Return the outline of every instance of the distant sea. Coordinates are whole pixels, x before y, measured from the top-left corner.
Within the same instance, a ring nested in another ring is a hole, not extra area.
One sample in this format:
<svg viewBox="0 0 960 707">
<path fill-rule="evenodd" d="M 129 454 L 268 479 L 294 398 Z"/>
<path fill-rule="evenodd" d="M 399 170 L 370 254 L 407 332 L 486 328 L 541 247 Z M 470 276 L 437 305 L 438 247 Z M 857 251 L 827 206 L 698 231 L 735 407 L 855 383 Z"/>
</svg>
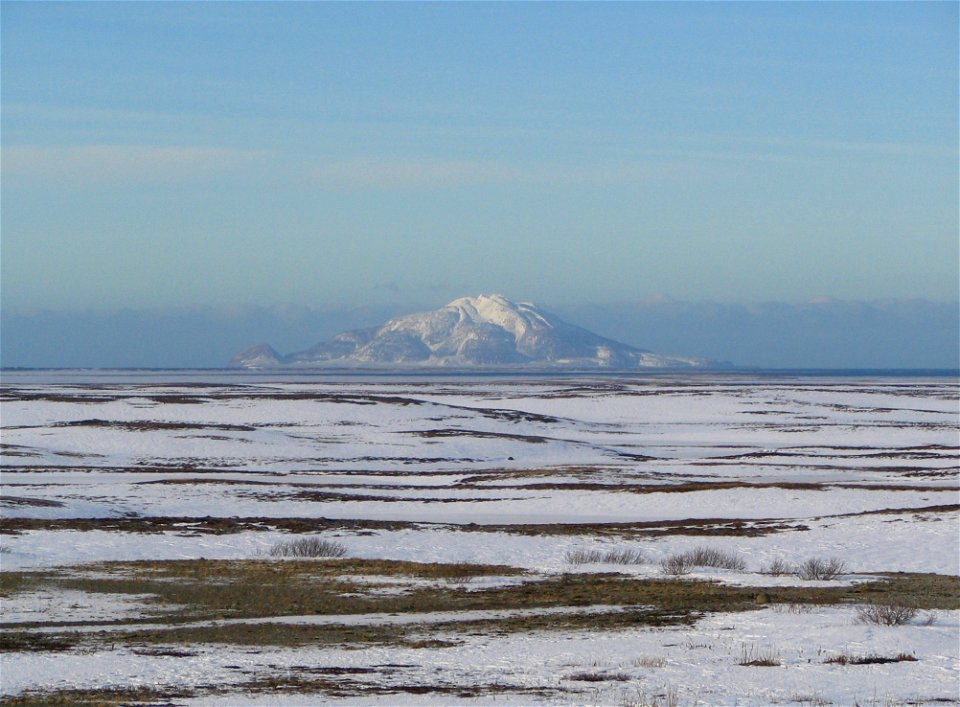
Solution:
<svg viewBox="0 0 960 707">
<path fill-rule="evenodd" d="M 0 368 L 0 383 L 27 385 L 58 384 L 71 385 L 124 384 L 232 384 L 278 382 L 296 383 L 368 381 L 372 379 L 379 382 L 486 381 L 501 379 L 510 381 L 564 379 L 643 379 L 647 378 L 744 382 L 754 379 L 876 379 L 880 378 L 917 379 L 960 379 L 960 369 L 768 369 L 730 368 L 710 370 L 668 369 L 615 370 L 497 369 L 295 369 L 246 370 L 223 368 L 193 369 L 140 368 L 110 369 Z"/>
</svg>

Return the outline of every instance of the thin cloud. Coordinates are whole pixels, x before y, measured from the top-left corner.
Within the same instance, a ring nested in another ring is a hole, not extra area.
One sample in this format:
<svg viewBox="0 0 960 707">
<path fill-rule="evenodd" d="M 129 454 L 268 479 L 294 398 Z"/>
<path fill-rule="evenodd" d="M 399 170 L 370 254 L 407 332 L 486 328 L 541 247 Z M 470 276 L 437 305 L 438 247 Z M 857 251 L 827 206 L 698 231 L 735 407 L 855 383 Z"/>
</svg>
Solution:
<svg viewBox="0 0 960 707">
<path fill-rule="evenodd" d="M 101 145 L 63 147 L 37 146 L 29 145 L 4 147 L 2 153 L 4 177 L 79 181 L 83 183 L 124 181 L 153 182 L 226 170 L 267 155 L 265 151 L 189 146 Z"/>
<path fill-rule="evenodd" d="M 374 158 L 361 158 L 349 160 L 330 162 L 313 169 L 311 176 L 320 187 L 337 190 L 391 189 L 435 187 L 439 186 L 458 187 L 517 180 L 522 175 L 519 171 L 493 162 L 436 160 L 428 159 L 390 160 Z"/>
<path fill-rule="evenodd" d="M 943 145 L 884 141 L 861 141 L 834 139 L 794 139 L 770 137 L 748 137 L 739 139 L 740 141 L 768 147 L 774 149 L 789 150 L 809 156 L 817 151 L 862 153 L 883 156 L 954 158 L 958 155 L 955 147 Z"/>
<path fill-rule="evenodd" d="M 375 158 L 361 158 L 351 160 L 330 162 L 311 170 L 310 179 L 320 188 L 339 191 L 455 188 L 468 186 L 521 184 L 602 185 L 619 184 L 656 179 L 690 170 L 682 164 L 657 162 L 624 164 L 607 167 L 595 166 L 584 167 L 559 165 L 524 167 L 492 161 L 421 159 L 395 160 Z"/>
</svg>

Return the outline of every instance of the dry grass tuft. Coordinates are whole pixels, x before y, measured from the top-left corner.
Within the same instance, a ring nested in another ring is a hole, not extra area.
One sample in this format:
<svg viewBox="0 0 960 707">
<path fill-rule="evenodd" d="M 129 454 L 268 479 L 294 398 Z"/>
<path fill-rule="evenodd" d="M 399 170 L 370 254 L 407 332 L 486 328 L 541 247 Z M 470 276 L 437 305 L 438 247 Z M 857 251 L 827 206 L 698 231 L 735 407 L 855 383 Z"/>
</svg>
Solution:
<svg viewBox="0 0 960 707">
<path fill-rule="evenodd" d="M 782 665 L 781 658 L 779 652 L 772 648 L 760 649 L 756 646 L 752 644 L 750 646 L 742 645 L 741 658 L 737 665 L 753 667 L 776 667 Z"/>
<path fill-rule="evenodd" d="M 630 681 L 630 676 L 624 673 L 587 672 L 579 672 L 566 677 L 565 680 L 585 682 Z"/>
<path fill-rule="evenodd" d="M 636 667 L 649 668 L 663 668 L 666 664 L 666 659 L 658 656 L 643 656 L 634 660 L 633 663 Z"/>
<path fill-rule="evenodd" d="M 799 615 L 812 613 L 817 606 L 818 605 L 812 604 L 788 603 L 786 604 L 775 604 L 773 607 L 774 611 L 779 614 L 794 614 Z"/>
<path fill-rule="evenodd" d="M 679 707 L 680 703 L 678 690 L 671 686 L 666 686 L 660 692 L 649 693 L 641 687 L 636 687 L 636 696 L 625 695 L 622 703 L 623 707 Z"/>
<path fill-rule="evenodd" d="M 878 654 L 871 654 L 860 656 L 842 654 L 828 658 L 823 662 L 827 664 L 854 665 L 883 664 L 902 662 L 916 662 L 918 659 L 912 654 L 902 652 L 894 656 L 882 656 Z"/>
</svg>

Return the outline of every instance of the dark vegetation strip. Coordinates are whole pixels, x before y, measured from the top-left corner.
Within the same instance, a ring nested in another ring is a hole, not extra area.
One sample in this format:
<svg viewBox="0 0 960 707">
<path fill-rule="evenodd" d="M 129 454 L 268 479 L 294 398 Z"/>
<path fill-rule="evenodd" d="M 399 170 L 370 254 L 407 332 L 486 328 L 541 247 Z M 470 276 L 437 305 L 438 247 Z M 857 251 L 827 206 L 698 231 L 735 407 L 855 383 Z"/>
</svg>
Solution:
<svg viewBox="0 0 960 707">
<path fill-rule="evenodd" d="M 123 517 L 119 518 L 84 518 L 62 519 L 27 518 L 0 518 L 0 534 L 15 534 L 35 530 L 70 531 L 101 531 L 155 533 L 171 532 L 218 535 L 252 531 L 284 531 L 294 533 L 304 533 L 330 531 L 365 532 L 414 529 L 471 532 L 509 533 L 523 535 L 579 535 L 633 537 L 672 535 L 760 536 L 777 532 L 809 530 L 804 524 L 782 519 L 734 519 L 724 518 L 612 523 L 482 525 L 474 523 L 459 524 L 353 519 L 252 517 Z M 929 510 L 924 508 L 909 508 L 905 512 Z"/>
<path fill-rule="evenodd" d="M 283 471 L 256 469 L 240 469 L 224 467 L 202 467 L 186 461 L 182 462 L 177 461 L 165 465 L 117 466 L 33 465 L 20 465 L 0 464 L 0 469 L 8 473 L 59 473 L 154 474 L 223 474 L 227 473 L 238 476 L 267 476 L 286 477 L 289 473 L 302 474 L 381 476 L 410 477 L 411 470 L 337 469 L 333 470 L 312 468 Z M 467 458 L 434 457 L 428 458 L 404 457 L 372 457 L 340 458 L 325 457 L 309 459 L 296 459 L 298 463 L 320 462 L 329 463 L 358 462 L 362 461 L 373 462 L 381 461 L 400 462 L 408 465 L 421 464 L 460 463 L 477 461 Z M 437 476 L 456 476 L 464 473 L 449 470 L 441 471 L 416 470 L 416 476 L 430 477 Z M 94 455 L 73 455 L 59 452 L 59 456 L 96 456 Z"/>
<path fill-rule="evenodd" d="M 75 705 L 105 707 L 140 704 L 170 704 L 174 700 L 233 694 L 261 694 L 274 696 L 286 694 L 319 695 L 324 697 L 341 698 L 406 694 L 419 695 L 445 695 L 466 699 L 503 694 L 544 698 L 561 694 L 555 687 L 516 686 L 497 683 L 459 685 L 450 683 L 426 684 L 419 682 L 385 682 L 382 678 L 374 683 L 343 677 L 336 673 L 318 675 L 316 669 L 295 666 L 272 673 L 262 672 L 249 679 L 240 679 L 227 685 L 200 684 L 191 686 L 123 687 L 106 687 L 51 690 L 30 690 L 20 695 L 0 697 L 0 705 L 7 707 L 71 707 Z M 390 670 L 380 671 L 381 677 Z"/>
<path fill-rule="evenodd" d="M 206 430 L 229 431 L 243 431 L 247 432 L 256 431 L 256 426 L 218 423 L 180 422 L 140 420 L 136 421 L 115 421 L 99 419 L 84 419 L 56 423 L 51 427 L 86 427 L 119 429 L 131 431 L 172 430 Z"/>
<path fill-rule="evenodd" d="M 924 492 L 945 491 L 957 492 L 956 487 L 911 485 L 905 484 L 882 484 L 821 482 L 762 482 L 718 481 L 716 482 L 684 482 L 672 484 L 639 484 L 576 482 L 538 482 L 508 485 L 458 484 L 455 488 L 463 488 L 519 490 L 553 490 L 598 491 L 636 493 L 684 493 L 708 491 L 764 489 L 775 489 L 805 491 L 822 491 L 836 488 L 851 489 L 896 491 L 920 491 Z"/>
<path fill-rule="evenodd" d="M 64 503 L 56 500 L 14 496 L 3 496 L 0 500 L 0 505 L 17 506 L 48 507 L 64 507 Z"/>
<path fill-rule="evenodd" d="M 855 466 L 840 464 L 812 464 L 806 463 L 798 464 L 776 463 L 743 463 L 735 464 L 718 462 L 707 460 L 696 460 L 696 466 L 710 467 L 758 468 L 768 470 L 784 470 L 792 472 L 812 470 L 820 470 L 848 472 L 855 473 L 881 473 L 898 474 L 906 476 L 929 476 L 952 477 L 956 474 L 956 469 L 948 466 L 885 465 L 881 466 Z"/>
<path fill-rule="evenodd" d="M 617 630 L 630 627 L 690 624 L 705 613 L 754 610 L 771 605 L 893 604 L 924 609 L 960 609 L 960 577 L 931 574 L 876 575 L 875 581 L 844 587 L 739 587 L 710 582 L 672 579 L 639 579 L 616 574 L 580 574 L 556 576 L 512 585 L 467 591 L 461 584 L 417 585 L 404 595 L 377 595 L 374 588 L 350 582 L 349 574 L 471 577 L 473 573 L 518 571 L 511 568 L 349 560 L 324 562 L 188 561 L 103 563 L 95 568 L 119 576 L 79 577 L 33 573 L 29 580 L 36 586 L 106 593 L 152 594 L 170 609 L 164 628 L 138 628 L 134 621 L 116 622 L 124 631 L 39 633 L 21 628 L 0 633 L 0 649 L 8 651 L 54 651 L 122 645 L 141 651 L 152 646 L 177 646 L 211 643 L 257 646 L 401 645 L 411 647 L 454 645 L 463 633 L 489 634 L 557 630 Z M 572 613 L 511 616 L 424 624 L 284 624 L 282 616 L 346 616 L 359 613 L 416 613 L 434 611 L 507 610 L 567 607 Z M 184 625 L 188 622 L 230 618 L 274 618 L 267 622 Z M 622 607 L 605 613 L 576 612 L 576 608 L 599 605 Z M 758 593 L 765 595 L 763 605 L 756 604 Z M 5 577 L 8 586 L 18 578 Z"/>
<path fill-rule="evenodd" d="M 810 520 L 815 520 L 873 515 L 895 515 L 929 513 L 955 513 L 960 512 L 960 504 L 944 504 L 931 506 L 915 507 L 889 508 L 846 513 L 814 517 Z"/>
<path fill-rule="evenodd" d="M 459 524 L 355 519 L 251 517 L 209 517 L 140 517 L 55 519 L 33 518 L 0 518 L 0 534 L 18 534 L 29 531 L 103 531 L 141 533 L 178 533 L 218 535 L 257 531 L 283 531 L 297 534 L 333 531 L 358 533 L 415 529 L 519 534 L 524 535 L 580 535 L 600 537 L 653 537 L 666 535 L 755 537 L 781 532 L 809 530 L 809 525 L 789 519 L 741 519 L 719 518 L 616 523 L 597 523 L 484 525 L 473 523 Z M 815 520 L 873 515 L 909 515 L 960 512 L 960 504 L 939 504 L 926 506 L 890 508 L 820 516 L 810 519 Z"/>
<path fill-rule="evenodd" d="M 466 437 L 485 439 L 506 439 L 531 443 L 545 443 L 549 438 L 540 436 L 473 430 L 454 428 L 447 429 L 439 429 L 404 431 L 399 431 L 395 434 L 411 434 L 427 438 Z"/>
<path fill-rule="evenodd" d="M 103 403 L 133 399 L 146 400 L 157 403 L 188 404 L 243 400 L 259 401 L 263 400 L 306 401 L 340 404 L 365 405 L 387 404 L 404 406 L 435 405 L 451 409 L 467 411 L 490 418 L 518 422 L 539 422 L 552 425 L 560 420 L 556 417 L 511 409 L 477 407 L 447 404 L 394 395 L 364 395 L 341 393 L 327 393 L 296 391 L 282 392 L 212 391 L 203 396 L 176 394 L 145 394 L 138 390 L 128 391 L 122 395 L 102 395 L 25 392 L 6 389 L 0 393 L 0 401 L 87 403 Z"/>
<path fill-rule="evenodd" d="M 879 452 L 843 455 L 826 455 L 800 451 L 786 451 L 782 450 L 764 451 L 757 451 L 715 457 L 711 460 L 726 461 L 745 459 L 756 459 L 790 457 L 808 458 L 813 457 L 817 458 L 860 459 L 923 459 L 952 460 L 956 455 L 957 450 L 951 450 L 953 454 L 944 454 L 933 451 L 918 451 L 907 449 L 898 449 Z M 826 448 L 835 450 L 839 448 Z"/>
</svg>

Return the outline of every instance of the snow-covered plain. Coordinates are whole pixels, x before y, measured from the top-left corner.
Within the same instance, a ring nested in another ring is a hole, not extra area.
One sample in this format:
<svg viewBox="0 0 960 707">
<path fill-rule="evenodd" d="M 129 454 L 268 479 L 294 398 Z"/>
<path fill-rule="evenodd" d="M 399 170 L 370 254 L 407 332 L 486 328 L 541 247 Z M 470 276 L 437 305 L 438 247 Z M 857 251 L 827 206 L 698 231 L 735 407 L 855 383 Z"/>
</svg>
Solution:
<svg viewBox="0 0 960 707">
<path fill-rule="evenodd" d="M 608 573 L 644 580 L 664 578 L 660 560 L 705 545 L 737 556 L 743 569 L 696 567 L 684 578 L 771 593 L 750 611 L 699 613 L 690 625 L 529 630 L 455 631 L 448 645 L 283 646 L 192 643 L 168 655 L 117 640 L 108 647 L 3 652 L 0 688 L 5 696 L 37 691 L 152 688 L 164 703 L 282 704 L 565 703 L 604 704 L 929 704 L 960 700 L 960 596 L 899 626 L 863 625 L 854 605 L 779 603 L 777 589 L 847 587 L 899 572 L 960 576 L 958 436 L 960 432 L 957 380 L 940 378 L 789 378 L 709 375 L 629 377 L 349 380 L 242 375 L 185 382 L 91 374 L 84 378 L 5 375 L 2 402 L 2 473 L 0 561 L 4 576 L 43 571 L 48 578 L 104 570 L 87 563 L 146 560 L 271 560 L 268 552 L 278 543 L 306 532 L 342 543 L 351 559 L 514 566 L 525 575 L 459 578 L 448 591 L 478 594 L 565 575 Z M 55 579 L 39 587 L 10 585 L 0 608 L 3 632 L 123 631 L 135 620 L 158 622 L 174 608 L 140 595 L 58 590 Z M 430 638 L 437 617 L 372 615 L 264 616 L 256 621 L 380 625 L 414 622 Z M 837 558 L 846 573 L 830 582 L 764 573 L 775 561 L 797 564 L 809 558 Z M 571 552 L 628 550 L 642 554 L 643 564 L 570 563 Z M 371 586 L 386 596 L 447 581 L 380 577 Z M 917 659 L 858 665 L 827 662 L 831 657 L 901 656 Z M 524 611 L 589 613 L 630 608 L 580 605 Z M 460 621 L 515 617 L 507 608 L 484 614 L 460 612 Z M 250 679 L 285 675 L 285 685 L 253 689 Z M 317 683 L 297 676 L 349 675 L 349 683 Z M 754 654 L 776 659 L 774 668 L 738 664 Z"/>
</svg>

